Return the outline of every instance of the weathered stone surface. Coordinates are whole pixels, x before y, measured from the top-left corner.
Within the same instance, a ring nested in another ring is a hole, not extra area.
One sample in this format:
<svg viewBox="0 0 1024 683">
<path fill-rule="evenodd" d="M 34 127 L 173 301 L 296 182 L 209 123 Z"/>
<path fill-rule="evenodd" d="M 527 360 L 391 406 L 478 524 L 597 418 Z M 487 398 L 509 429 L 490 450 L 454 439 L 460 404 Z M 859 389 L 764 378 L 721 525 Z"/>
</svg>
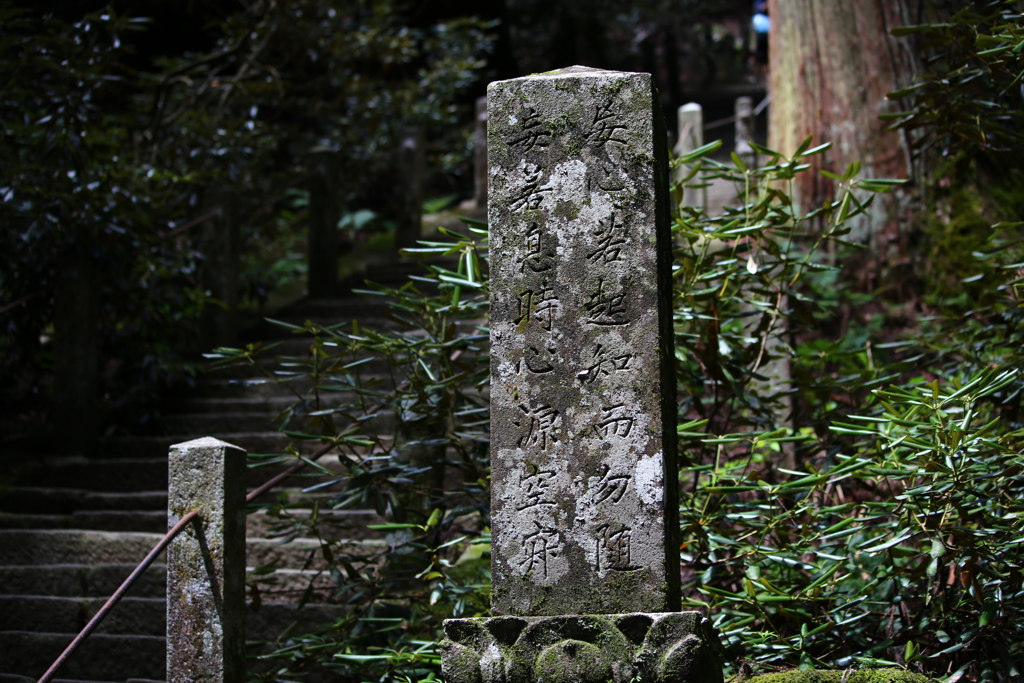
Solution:
<svg viewBox="0 0 1024 683">
<path fill-rule="evenodd" d="M 245 451 L 214 438 L 204 438 L 171 446 L 169 460 L 168 521 L 170 527 L 189 511 L 199 509 L 200 517 L 173 540 L 167 551 L 167 683 L 241 683 L 245 677 L 244 655 L 245 619 Z"/>
<path fill-rule="evenodd" d="M 641 683 L 719 683 L 722 679 L 721 666 L 715 646 L 716 635 L 710 623 L 697 612 L 676 613 L 637 613 L 606 615 L 456 619 L 445 621 L 445 639 L 440 643 L 443 676 L 448 683 Z"/>
<path fill-rule="evenodd" d="M 535 76 L 492 83 L 488 89 L 489 214 L 491 247 L 493 614 L 523 615 L 660 612 L 679 609 L 678 576 L 674 381 L 669 302 L 671 253 L 668 221 L 666 136 L 650 75 L 574 67 Z"/>
</svg>

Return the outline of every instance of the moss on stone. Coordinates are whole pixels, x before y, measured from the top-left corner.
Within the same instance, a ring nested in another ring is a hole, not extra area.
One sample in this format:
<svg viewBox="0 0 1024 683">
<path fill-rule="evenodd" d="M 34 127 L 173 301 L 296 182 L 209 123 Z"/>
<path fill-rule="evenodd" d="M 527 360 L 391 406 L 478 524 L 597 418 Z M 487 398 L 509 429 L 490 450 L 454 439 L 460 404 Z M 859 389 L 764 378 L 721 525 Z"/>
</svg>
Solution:
<svg viewBox="0 0 1024 683">
<path fill-rule="evenodd" d="M 796 670 L 755 676 L 745 680 L 745 683 L 934 683 L 935 680 L 923 675 L 899 669 L 890 668 L 886 669 L 866 669 L 849 672 L 842 670 Z"/>
</svg>

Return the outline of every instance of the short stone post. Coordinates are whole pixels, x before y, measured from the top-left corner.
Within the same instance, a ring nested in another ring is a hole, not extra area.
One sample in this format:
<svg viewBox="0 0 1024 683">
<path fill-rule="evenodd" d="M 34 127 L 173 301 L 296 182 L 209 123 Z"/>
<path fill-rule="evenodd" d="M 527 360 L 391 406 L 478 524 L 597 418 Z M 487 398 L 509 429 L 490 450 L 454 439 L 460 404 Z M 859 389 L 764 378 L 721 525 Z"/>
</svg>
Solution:
<svg viewBox="0 0 1024 683">
<path fill-rule="evenodd" d="M 99 272 L 89 240 L 82 235 L 79 242 L 72 247 L 63 262 L 55 292 L 54 328 L 54 374 L 56 379 L 53 398 L 54 409 L 53 422 L 61 441 L 54 445 L 61 450 L 89 452 L 95 444 L 99 429 L 100 358 L 101 332 L 99 323 L 100 293 Z"/>
<path fill-rule="evenodd" d="M 678 139 L 673 151 L 676 157 L 681 157 L 704 145 L 703 124 L 703 112 L 700 104 L 691 102 L 678 108 L 677 112 L 678 132 Z M 706 209 L 707 205 L 707 191 L 705 187 L 696 188 L 692 187 L 684 187 L 682 201 L 682 206 Z M 693 169 L 692 165 L 679 165 L 675 170 L 675 181 L 682 182 Z M 698 182 L 700 178 L 693 178 L 690 183 Z"/>
<path fill-rule="evenodd" d="M 395 249 L 414 248 L 422 236 L 423 178 L 425 171 L 425 146 L 422 130 L 412 126 L 403 133 L 398 150 L 397 159 L 397 176 L 396 195 L 397 213 L 396 218 Z"/>
<path fill-rule="evenodd" d="M 491 227 L 492 479 L 492 618 L 447 620 L 441 646 L 444 677 L 451 683 L 503 683 L 605 681 L 721 682 L 710 623 L 697 612 L 680 612 L 680 575 L 678 547 L 675 388 L 670 301 L 671 236 L 669 228 L 667 143 L 651 75 L 573 67 L 489 85 L 489 222 Z"/>
<path fill-rule="evenodd" d="M 199 509 L 200 516 L 169 544 L 167 555 L 167 683 L 242 683 L 245 679 L 244 644 L 245 585 L 245 451 L 213 438 L 203 438 L 171 446 L 169 457 L 168 522 L 171 527 L 190 510 Z"/>
<path fill-rule="evenodd" d="M 474 202 L 477 210 L 484 211 L 487 205 L 487 190 L 488 186 L 487 177 L 488 170 L 487 157 L 487 97 L 481 97 L 476 100 L 475 107 L 475 126 L 473 142 L 474 146 Z"/>
<path fill-rule="evenodd" d="M 750 144 L 753 140 L 754 132 L 753 100 L 748 96 L 740 96 L 735 103 L 735 152 L 748 167 L 754 167 L 757 162 L 757 154 Z"/>
<path fill-rule="evenodd" d="M 204 290 L 221 303 L 211 303 L 204 308 L 201 322 L 205 344 L 216 346 L 235 345 L 237 333 L 237 311 L 239 300 L 239 271 L 241 256 L 241 237 L 238 193 L 232 189 L 215 188 L 206 191 L 203 203 L 206 212 L 216 212 L 215 216 L 202 223 L 200 229 L 200 246 L 203 256 L 203 263 L 200 277 Z"/>
<path fill-rule="evenodd" d="M 338 223 L 341 211 L 337 152 L 321 148 L 313 151 L 311 161 L 313 174 L 310 184 L 307 289 L 309 297 L 329 297 L 336 293 L 338 282 L 339 251 L 338 246 Z"/>
</svg>

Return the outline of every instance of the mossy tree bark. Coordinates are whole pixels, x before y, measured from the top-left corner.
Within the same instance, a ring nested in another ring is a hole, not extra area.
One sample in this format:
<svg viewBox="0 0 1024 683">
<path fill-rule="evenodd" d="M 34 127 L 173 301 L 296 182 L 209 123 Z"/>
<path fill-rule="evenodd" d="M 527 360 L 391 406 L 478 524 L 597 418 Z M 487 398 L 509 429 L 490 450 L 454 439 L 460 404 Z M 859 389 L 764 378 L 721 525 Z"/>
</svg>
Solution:
<svg viewBox="0 0 1024 683">
<path fill-rule="evenodd" d="M 816 144 L 830 142 L 834 145 L 826 154 L 813 158 L 816 166 L 842 174 L 850 162 L 861 161 L 863 177 L 921 179 L 904 133 L 890 132 L 878 115 L 898 111 L 901 103 L 888 101 L 885 94 L 909 85 L 921 68 L 921 60 L 912 38 L 891 36 L 893 28 L 933 21 L 949 14 L 951 0 L 768 0 L 772 23 L 770 37 L 770 85 L 769 146 L 783 153 L 792 153 L 807 135 L 813 135 Z M 899 219 L 907 207 L 910 190 L 906 189 L 878 198 L 869 214 L 854 224 L 853 239 L 868 243 L 875 257 L 883 259 L 887 244 L 898 235 Z M 833 197 L 834 182 L 817 173 L 807 173 L 800 177 L 796 197 L 805 210 Z"/>
</svg>

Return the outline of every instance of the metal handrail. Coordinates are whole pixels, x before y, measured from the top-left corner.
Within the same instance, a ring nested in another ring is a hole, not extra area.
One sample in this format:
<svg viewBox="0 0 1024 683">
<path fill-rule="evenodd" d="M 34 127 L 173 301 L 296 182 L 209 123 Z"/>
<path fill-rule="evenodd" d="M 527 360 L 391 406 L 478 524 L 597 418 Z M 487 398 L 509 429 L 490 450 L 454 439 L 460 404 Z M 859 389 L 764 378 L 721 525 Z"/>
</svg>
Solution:
<svg viewBox="0 0 1024 683">
<path fill-rule="evenodd" d="M 54 676 L 67 660 L 98 626 L 107 615 L 120 601 L 135 582 L 169 544 L 182 530 L 199 517 L 199 510 L 192 510 L 184 515 L 164 536 L 139 564 L 71 642 L 43 675 L 38 679 L 37 683 L 49 683 Z M 246 503 L 251 502 L 257 497 L 308 465 L 305 460 L 301 460 L 255 489 L 246 496 Z M 308 461 L 316 461 L 336 446 L 333 442 L 324 445 L 308 457 Z"/>
<path fill-rule="evenodd" d="M 175 526 L 171 528 L 128 577 L 54 662 L 38 681 L 38 683 L 49 683 L 60 668 L 79 646 L 95 629 L 105 617 L 118 603 L 130 587 L 152 563 L 170 542 L 175 537 L 189 524 L 199 517 L 199 510 L 192 510 L 183 516 Z"/>
</svg>

